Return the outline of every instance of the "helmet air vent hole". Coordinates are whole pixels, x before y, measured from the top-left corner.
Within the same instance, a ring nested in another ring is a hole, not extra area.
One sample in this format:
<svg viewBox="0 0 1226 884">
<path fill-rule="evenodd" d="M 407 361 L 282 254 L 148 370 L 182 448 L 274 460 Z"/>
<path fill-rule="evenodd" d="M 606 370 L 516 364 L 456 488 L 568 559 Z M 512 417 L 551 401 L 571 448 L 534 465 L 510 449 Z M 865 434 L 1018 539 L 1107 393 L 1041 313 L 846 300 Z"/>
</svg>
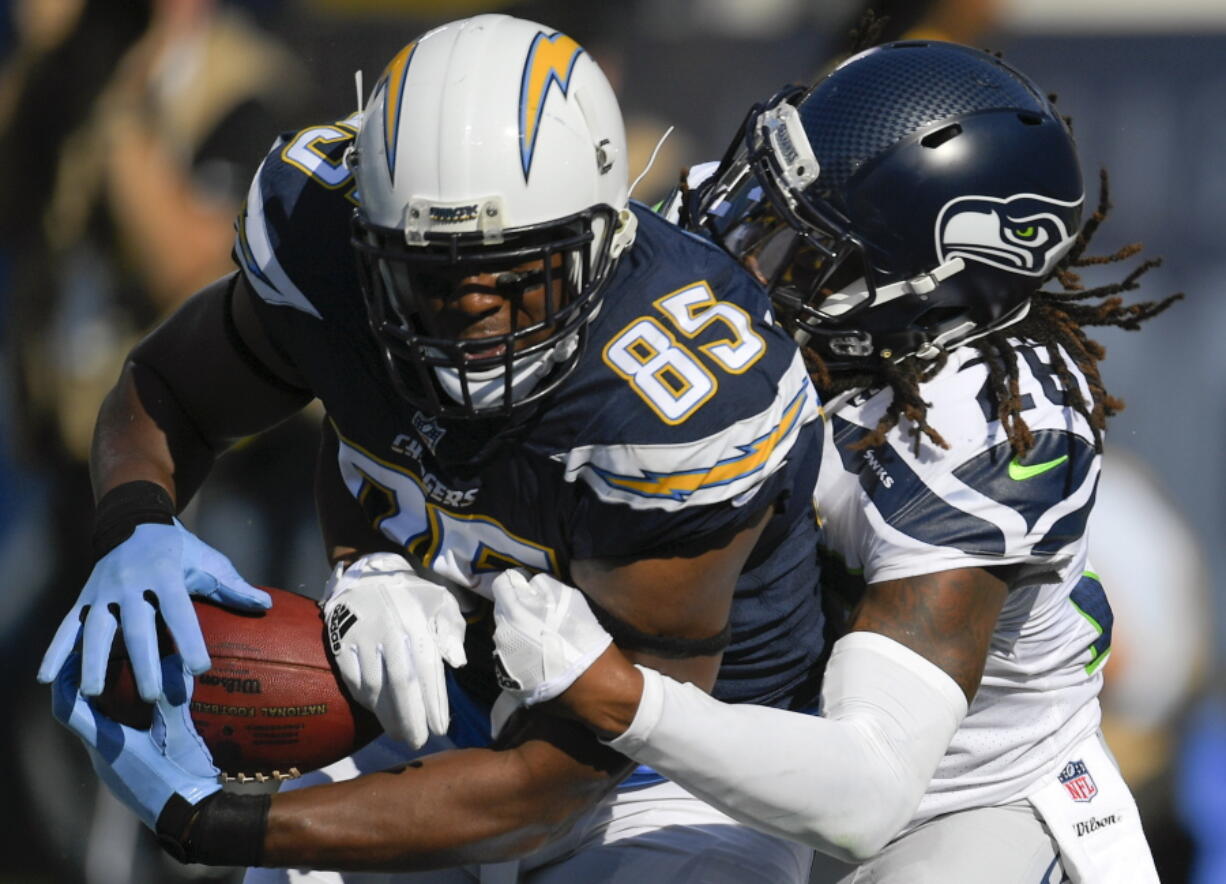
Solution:
<svg viewBox="0 0 1226 884">
<path fill-rule="evenodd" d="M 1018 113 L 1018 119 L 1025 125 L 1031 126 L 1042 125 L 1042 119 L 1036 115 L 1028 113 Z"/>
<path fill-rule="evenodd" d="M 957 124 L 951 124 L 927 135 L 921 139 L 921 145 L 926 148 L 935 149 L 958 135 L 963 131 L 961 126 Z"/>
</svg>

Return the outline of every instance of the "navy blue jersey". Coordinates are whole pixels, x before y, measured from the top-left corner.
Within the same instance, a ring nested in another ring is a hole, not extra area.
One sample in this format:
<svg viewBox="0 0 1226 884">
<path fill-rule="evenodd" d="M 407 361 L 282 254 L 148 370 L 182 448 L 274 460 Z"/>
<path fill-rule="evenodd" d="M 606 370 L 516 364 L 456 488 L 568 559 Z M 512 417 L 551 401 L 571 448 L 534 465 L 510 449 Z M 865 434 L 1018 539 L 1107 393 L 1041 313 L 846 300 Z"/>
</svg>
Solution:
<svg viewBox="0 0 1226 884">
<path fill-rule="evenodd" d="M 740 579 L 732 611 L 732 637 L 714 692 L 720 699 L 795 708 L 811 702 L 823 645 L 811 495 L 821 451 L 817 398 L 794 344 L 770 321 L 768 301 L 756 282 L 720 250 L 635 204 L 638 237 L 613 270 L 576 369 L 531 415 L 500 436 L 470 422 L 447 422 L 422 413 L 395 394 L 368 325 L 348 230 L 359 196 L 341 157 L 356 133 L 353 120 L 309 128 L 278 141 L 258 172 L 240 220 L 235 256 L 259 299 L 257 308 L 270 339 L 301 372 L 326 407 L 340 439 L 339 464 L 345 483 L 378 529 L 443 577 L 488 598 L 491 579 L 508 567 L 520 566 L 570 580 L 571 562 L 595 558 L 639 558 L 675 554 L 708 537 L 729 536 L 771 505 L 776 511 Z M 494 454 L 475 461 L 461 457 L 479 440 Z M 469 652 L 471 672 L 480 669 L 481 653 Z M 469 628 L 471 642 L 480 642 L 481 629 Z"/>
</svg>

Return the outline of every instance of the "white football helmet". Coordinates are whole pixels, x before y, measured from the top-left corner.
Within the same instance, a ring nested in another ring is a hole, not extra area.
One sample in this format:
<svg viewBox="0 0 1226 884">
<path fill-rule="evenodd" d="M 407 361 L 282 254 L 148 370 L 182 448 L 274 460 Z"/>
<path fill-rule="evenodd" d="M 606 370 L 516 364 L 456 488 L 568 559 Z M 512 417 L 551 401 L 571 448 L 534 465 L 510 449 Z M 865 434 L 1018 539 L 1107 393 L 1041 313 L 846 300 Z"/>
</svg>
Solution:
<svg viewBox="0 0 1226 884">
<path fill-rule="evenodd" d="M 624 127 L 616 97 L 598 65 L 573 39 L 542 25 L 503 15 L 481 15 L 443 25 L 402 48 L 373 87 L 350 161 L 357 176 L 359 208 L 355 214 L 353 238 L 370 320 L 397 392 L 426 413 L 444 417 L 506 416 L 557 387 L 578 361 L 588 320 L 594 313 L 618 255 L 634 241 L 635 223 L 629 208 Z M 460 279 L 479 273 L 500 274 L 510 298 L 543 282 L 549 292 L 560 274 L 564 296 L 559 304 L 550 303 L 545 321 L 474 341 L 457 341 L 434 328 L 426 299 L 446 297 Z M 508 273 L 512 268 L 539 259 L 544 262 L 540 273 Z"/>
</svg>

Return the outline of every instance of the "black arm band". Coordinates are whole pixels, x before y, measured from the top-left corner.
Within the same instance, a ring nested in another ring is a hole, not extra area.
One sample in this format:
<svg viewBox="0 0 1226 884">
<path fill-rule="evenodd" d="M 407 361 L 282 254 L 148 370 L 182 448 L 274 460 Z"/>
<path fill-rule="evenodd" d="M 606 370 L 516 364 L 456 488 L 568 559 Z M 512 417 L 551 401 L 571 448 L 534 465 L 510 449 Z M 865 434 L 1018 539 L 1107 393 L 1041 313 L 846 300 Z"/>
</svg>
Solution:
<svg viewBox="0 0 1226 884">
<path fill-rule="evenodd" d="M 717 654 L 725 650 L 731 640 L 731 623 L 726 624 L 720 632 L 708 637 L 693 639 L 648 634 L 617 618 L 597 605 L 591 604 L 594 614 L 601 625 L 609 632 L 618 648 L 627 651 L 637 651 L 651 654 L 668 659 L 679 659 Z"/>
<path fill-rule="evenodd" d="M 156 829 L 158 841 L 165 851 L 180 862 L 212 865 L 249 867 L 261 864 L 269 810 L 272 798 L 271 794 L 252 795 L 217 792 L 195 805 L 191 805 L 179 795 L 173 795 L 158 817 Z"/>
<path fill-rule="evenodd" d="M 137 526 L 146 523 L 172 524 L 175 513 L 174 503 L 165 488 L 151 481 L 132 481 L 117 486 L 106 493 L 97 503 L 91 540 L 95 562 L 131 536 Z"/>
</svg>

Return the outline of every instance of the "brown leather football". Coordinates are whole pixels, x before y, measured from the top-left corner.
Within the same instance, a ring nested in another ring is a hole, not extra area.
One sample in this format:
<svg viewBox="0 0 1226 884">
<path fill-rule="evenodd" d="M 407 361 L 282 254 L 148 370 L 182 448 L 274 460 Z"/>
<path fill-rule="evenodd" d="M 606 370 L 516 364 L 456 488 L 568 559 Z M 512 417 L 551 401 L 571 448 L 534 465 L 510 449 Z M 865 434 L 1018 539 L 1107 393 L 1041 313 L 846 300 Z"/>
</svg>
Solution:
<svg viewBox="0 0 1226 884">
<path fill-rule="evenodd" d="M 349 697 L 333 667 L 327 648 L 323 615 L 314 600 L 282 589 L 263 587 L 274 598 L 271 610 L 251 615 L 194 598 L 193 602 L 213 666 L 195 678 L 190 717 L 212 754 L 214 762 L 225 774 L 242 778 L 286 777 L 316 769 L 350 755 L 381 732 L 376 718 Z M 137 727 L 149 727 L 151 708 L 138 698 L 127 657 L 114 657 L 109 663 L 106 692 L 99 698 L 99 710 L 113 719 Z"/>
</svg>

